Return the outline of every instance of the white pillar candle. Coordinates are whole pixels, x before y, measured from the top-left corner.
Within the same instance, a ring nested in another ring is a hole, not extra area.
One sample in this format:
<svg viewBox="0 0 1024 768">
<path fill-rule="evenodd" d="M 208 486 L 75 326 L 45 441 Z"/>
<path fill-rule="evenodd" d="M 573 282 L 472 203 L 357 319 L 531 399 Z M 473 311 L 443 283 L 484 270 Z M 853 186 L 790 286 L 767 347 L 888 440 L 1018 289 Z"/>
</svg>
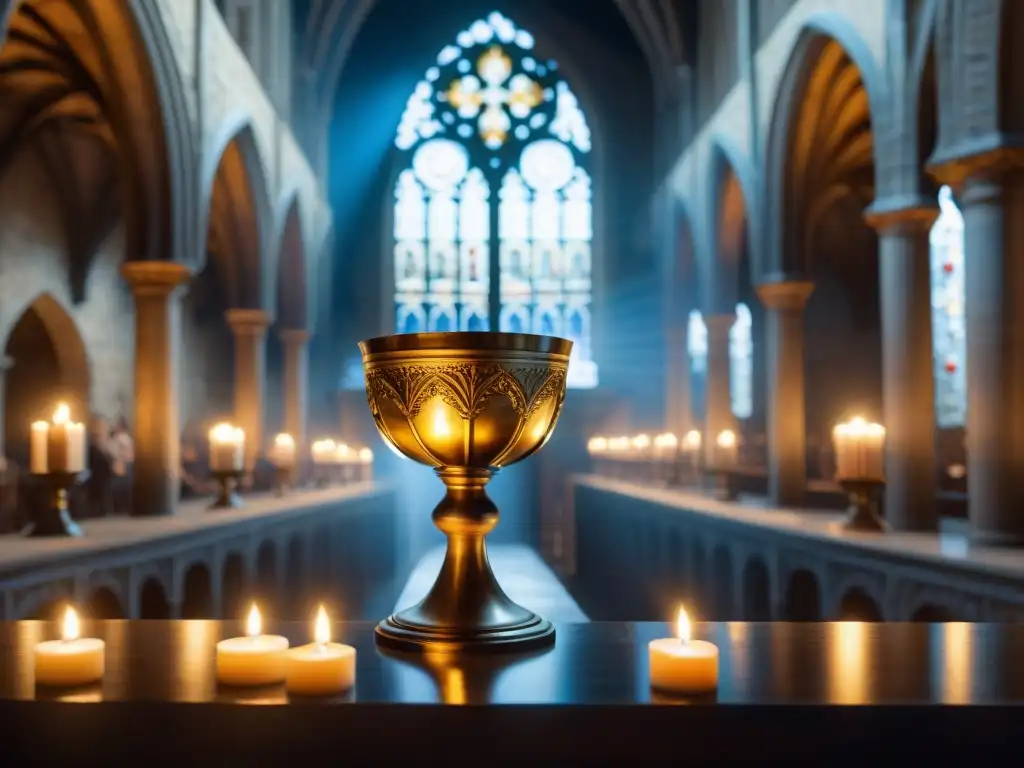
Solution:
<svg viewBox="0 0 1024 768">
<path fill-rule="evenodd" d="M 738 439 L 734 431 L 728 429 L 720 431 L 716 438 L 714 449 L 714 463 L 715 467 L 728 468 L 735 466 L 738 460 Z"/>
<path fill-rule="evenodd" d="M 587 451 L 589 455 L 594 456 L 602 455 L 608 451 L 608 440 L 603 437 L 593 437 L 588 440 L 587 447 Z"/>
<path fill-rule="evenodd" d="M 334 440 L 330 439 L 322 439 L 314 442 L 311 447 L 311 455 L 312 459 L 315 464 L 325 464 L 334 462 L 337 446 Z"/>
<path fill-rule="evenodd" d="M 314 642 L 291 650 L 287 653 L 286 670 L 286 688 L 290 694 L 310 696 L 330 696 L 350 689 L 355 683 L 356 651 L 352 646 L 331 642 L 329 621 L 325 609 L 320 605 L 316 618 L 314 632 Z"/>
<path fill-rule="evenodd" d="M 847 422 L 839 424 L 833 429 L 833 440 L 836 458 L 836 476 L 838 480 L 861 480 L 884 481 L 884 453 L 886 432 L 882 425 L 868 422 L 859 416 Z"/>
<path fill-rule="evenodd" d="M 278 468 L 287 469 L 294 467 L 296 458 L 296 447 L 294 438 L 289 433 L 279 433 L 275 437 L 273 446 L 271 450 L 271 460 Z"/>
<path fill-rule="evenodd" d="M 663 461 L 674 459 L 678 448 L 678 440 L 675 434 L 669 433 L 663 433 L 655 437 L 653 442 L 654 454 L 655 458 Z"/>
<path fill-rule="evenodd" d="M 245 436 L 243 430 L 228 423 L 219 423 L 209 431 L 210 469 L 215 472 L 233 472 L 242 471 L 244 464 L 244 450 Z"/>
<path fill-rule="evenodd" d="M 78 616 L 73 608 L 67 607 L 63 620 L 61 640 L 43 642 L 37 645 L 34 652 L 35 680 L 38 685 L 68 687 L 84 685 L 98 681 L 103 677 L 105 669 L 105 644 L 103 640 L 95 638 L 81 638 Z"/>
<path fill-rule="evenodd" d="M 80 473 L 86 468 L 86 437 L 84 425 L 71 421 L 69 408 L 65 403 L 59 403 L 55 411 L 52 422 L 38 421 L 31 424 L 30 453 L 30 471 L 34 474 L 45 474 L 51 472 Z"/>
<path fill-rule="evenodd" d="M 247 621 L 247 636 L 222 640 L 216 644 L 216 669 L 218 682 L 226 685 L 251 687 L 281 683 L 285 678 L 286 657 L 289 644 L 286 637 L 275 635 L 263 635 L 261 618 L 257 607 L 252 605 Z"/>
<path fill-rule="evenodd" d="M 700 431 L 695 429 L 691 429 L 684 435 L 682 446 L 685 453 L 696 455 L 700 450 L 702 443 L 702 436 Z"/>
<path fill-rule="evenodd" d="M 650 685 L 655 690 L 677 694 L 690 694 L 707 693 L 718 689 L 719 652 L 717 646 L 707 641 L 692 640 L 690 624 L 686 611 L 681 606 L 677 621 L 677 638 L 659 639 L 649 642 L 649 666 Z"/>
</svg>

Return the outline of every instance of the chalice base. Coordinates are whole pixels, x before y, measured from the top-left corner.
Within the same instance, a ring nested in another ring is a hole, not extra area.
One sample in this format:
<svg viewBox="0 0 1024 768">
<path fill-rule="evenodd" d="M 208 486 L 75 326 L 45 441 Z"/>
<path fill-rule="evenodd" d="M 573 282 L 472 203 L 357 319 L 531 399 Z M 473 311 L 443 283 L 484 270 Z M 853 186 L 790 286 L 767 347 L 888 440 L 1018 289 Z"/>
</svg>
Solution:
<svg viewBox="0 0 1024 768">
<path fill-rule="evenodd" d="M 888 529 L 888 525 L 878 513 L 876 500 L 879 490 L 884 486 L 883 482 L 872 480 L 841 480 L 840 485 L 847 494 L 849 499 L 849 504 L 846 517 L 839 523 L 839 529 L 849 532 L 874 533 L 885 533 Z"/>
<path fill-rule="evenodd" d="M 401 651 L 424 652 L 453 652 L 520 653 L 547 647 L 555 643 L 555 630 L 551 622 L 537 615 L 527 611 L 528 618 L 519 623 L 485 629 L 477 628 L 461 628 L 420 623 L 422 619 L 417 606 L 389 617 L 379 623 L 376 629 L 376 640 L 382 647 Z"/>
</svg>

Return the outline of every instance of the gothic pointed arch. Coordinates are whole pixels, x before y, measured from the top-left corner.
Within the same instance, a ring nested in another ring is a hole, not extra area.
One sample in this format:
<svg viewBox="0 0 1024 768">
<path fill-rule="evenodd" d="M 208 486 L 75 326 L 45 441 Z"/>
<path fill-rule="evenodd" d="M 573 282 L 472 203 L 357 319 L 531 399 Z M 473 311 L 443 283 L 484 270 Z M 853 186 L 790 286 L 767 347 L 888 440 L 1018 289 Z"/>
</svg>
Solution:
<svg viewBox="0 0 1024 768">
<path fill-rule="evenodd" d="M 277 241 L 277 274 L 276 319 L 280 327 L 290 329 L 306 329 L 308 325 L 309 305 L 307 290 L 307 260 L 302 228 L 299 197 L 295 193 L 287 197 L 279 237 Z"/>
<path fill-rule="evenodd" d="M 268 244 L 272 215 L 270 208 L 267 177 L 252 124 L 246 117 L 227 123 L 204 162 L 202 199 L 205 205 L 201 222 L 207 232 L 206 247 L 207 258 L 213 261 L 229 308 L 266 309 L 273 305 L 273 272 L 268 269 Z"/>
<path fill-rule="evenodd" d="M 88 0 L 60 3 L 25 0 L 0 3 L 0 21 L 7 21 L 0 59 L 0 173 L 15 154 L 29 144 L 41 150 L 62 194 L 63 216 L 70 224 L 71 251 L 87 261 L 111 223 L 112 211 L 119 213 L 125 224 L 125 253 L 128 258 L 174 259 L 190 252 L 195 204 L 193 134 L 182 82 L 163 21 L 154 3 L 137 0 L 116 3 Z M 72 263 L 72 293 L 81 296 L 89 264 Z"/>
<path fill-rule="evenodd" d="M 592 356 L 591 313 L 593 222 L 593 189 L 590 162 L 592 131 L 578 99 L 556 62 L 537 49 L 532 34 L 497 11 L 470 24 L 441 50 L 411 94 L 394 139 L 401 168 L 394 189 L 393 269 L 395 292 L 395 326 L 399 332 L 496 329 L 566 336 L 575 341 L 569 386 L 596 386 L 598 372 Z"/>
</svg>

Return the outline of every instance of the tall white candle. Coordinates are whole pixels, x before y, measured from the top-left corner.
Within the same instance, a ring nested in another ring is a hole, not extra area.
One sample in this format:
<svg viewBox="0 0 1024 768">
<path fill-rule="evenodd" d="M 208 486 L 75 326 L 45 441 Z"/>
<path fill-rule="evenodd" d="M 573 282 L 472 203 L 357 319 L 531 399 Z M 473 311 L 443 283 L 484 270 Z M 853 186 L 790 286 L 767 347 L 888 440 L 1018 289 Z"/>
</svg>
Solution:
<svg viewBox="0 0 1024 768">
<path fill-rule="evenodd" d="M 884 481 L 884 466 L 885 428 L 880 424 L 868 422 L 859 416 L 847 422 L 836 425 L 833 431 L 833 440 L 836 458 L 836 476 L 838 480 L 861 480 Z"/>
<path fill-rule="evenodd" d="M 244 464 L 244 444 L 245 438 L 244 431 L 228 423 L 219 423 L 212 428 L 209 433 L 210 461 L 211 470 L 217 472 L 233 472 L 242 471 Z"/>
<path fill-rule="evenodd" d="M 30 471 L 34 474 L 45 474 L 49 472 L 62 472 L 75 473 L 82 472 L 86 465 L 86 438 L 84 425 L 71 421 L 69 407 L 65 404 L 60 402 L 55 411 L 52 422 L 38 421 L 31 424 L 30 451 Z"/>
</svg>

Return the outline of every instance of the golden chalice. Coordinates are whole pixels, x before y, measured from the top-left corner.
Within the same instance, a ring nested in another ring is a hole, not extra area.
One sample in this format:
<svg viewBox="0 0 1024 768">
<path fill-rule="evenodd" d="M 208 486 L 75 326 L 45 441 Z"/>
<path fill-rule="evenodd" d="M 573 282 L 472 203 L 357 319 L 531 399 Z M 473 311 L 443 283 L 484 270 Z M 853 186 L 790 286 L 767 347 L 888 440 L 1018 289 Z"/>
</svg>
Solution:
<svg viewBox="0 0 1024 768">
<path fill-rule="evenodd" d="M 393 335 L 360 342 L 370 409 L 382 437 L 404 455 L 433 468 L 446 487 L 446 495 L 433 511 L 433 522 L 447 536 L 447 551 L 441 571 L 427 596 L 418 605 L 387 618 L 376 627 L 378 643 L 402 650 L 522 650 L 555 642 L 552 623 L 513 602 L 498 585 L 488 561 L 484 537 L 498 524 L 499 511 L 484 490 L 494 473 L 538 451 L 552 434 L 564 400 L 571 341 L 553 337 L 505 333 L 461 332 Z"/>
</svg>

